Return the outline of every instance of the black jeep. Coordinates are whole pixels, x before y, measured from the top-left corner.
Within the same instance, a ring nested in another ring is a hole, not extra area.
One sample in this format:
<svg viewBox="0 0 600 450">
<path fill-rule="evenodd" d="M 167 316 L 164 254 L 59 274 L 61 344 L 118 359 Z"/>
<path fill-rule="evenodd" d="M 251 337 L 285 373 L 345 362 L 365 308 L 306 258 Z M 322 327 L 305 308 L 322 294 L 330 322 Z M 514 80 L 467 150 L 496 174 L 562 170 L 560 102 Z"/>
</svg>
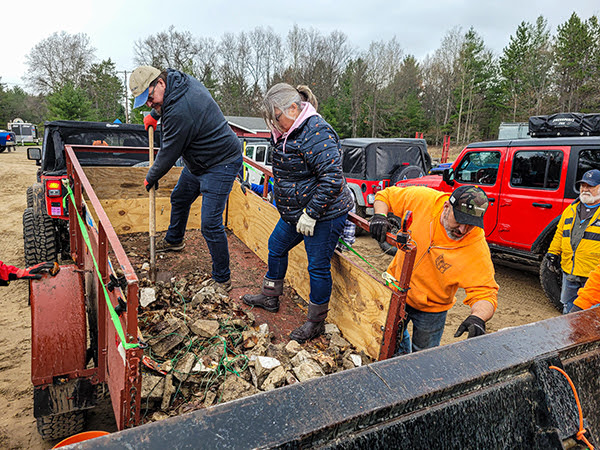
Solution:
<svg viewBox="0 0 600 450">
<path fill-rule="evenodd" d="M 37 173 L 37 182 L 27 189 L 27 206 L 23 215 L 23 228 L 25 259 L 28 266 L 45 261 L 56 261 L 60 255 L 64 259 L 70 258 L 69 249 L 68 204 L 63 202 L 66 191 L 62 183 L 67 174 L 64 144 L 93 146 L 103 152 L 78 152 L 78 161 L 83 166 L 132 166 L 143 161 L 148 161 L 148 151 L 140 153 L 139 148 L 148 148 L 149 142 L 148 135 L 143 125 L 97 122 L 54 121 L 46 122 L 42 149 L 28 147 L 28 159 L 36 160 L 40 168 Z M 155 135 L 155 145 L 157 149 L 160 145 L 158 131 Z"/>
</svg>

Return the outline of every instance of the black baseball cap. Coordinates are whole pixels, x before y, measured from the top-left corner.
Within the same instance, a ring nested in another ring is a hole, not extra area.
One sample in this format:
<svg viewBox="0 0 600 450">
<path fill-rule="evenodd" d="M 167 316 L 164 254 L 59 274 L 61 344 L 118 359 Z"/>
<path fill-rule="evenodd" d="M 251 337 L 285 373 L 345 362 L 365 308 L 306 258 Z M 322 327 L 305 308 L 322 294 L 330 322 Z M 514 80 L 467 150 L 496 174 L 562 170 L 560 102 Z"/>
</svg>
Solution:
<svg viewBox="0 0 600 450">
<path fill-rule="evenodd" d="M 452 205 L 455 219 L 458 223 L 472 225 L 483 228 L 483 218 L 489 204 L 487 196 L 481 188 L 474 186 L 461 186 L 454 190 L 449 199 L 450 204 Z"/>
</svg>

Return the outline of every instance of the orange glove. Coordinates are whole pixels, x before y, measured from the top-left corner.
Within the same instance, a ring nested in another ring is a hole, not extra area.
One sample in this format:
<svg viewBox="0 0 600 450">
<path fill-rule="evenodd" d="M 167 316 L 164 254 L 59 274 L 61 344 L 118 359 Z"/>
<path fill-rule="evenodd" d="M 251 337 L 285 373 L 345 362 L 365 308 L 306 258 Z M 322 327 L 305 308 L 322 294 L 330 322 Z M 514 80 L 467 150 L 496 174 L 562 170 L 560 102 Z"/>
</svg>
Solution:
<svg viewBox="0 0 600 450">
<path fill-rule="evenodd" d="M 151 125 L 155 131 L 156 129 L 158 120 L 160 117 L 157 112 L 153 109 L 152 109 L 150 113 L 144 117 L 144 120 L 143 120 L 146 131 Z"/>
</svg>

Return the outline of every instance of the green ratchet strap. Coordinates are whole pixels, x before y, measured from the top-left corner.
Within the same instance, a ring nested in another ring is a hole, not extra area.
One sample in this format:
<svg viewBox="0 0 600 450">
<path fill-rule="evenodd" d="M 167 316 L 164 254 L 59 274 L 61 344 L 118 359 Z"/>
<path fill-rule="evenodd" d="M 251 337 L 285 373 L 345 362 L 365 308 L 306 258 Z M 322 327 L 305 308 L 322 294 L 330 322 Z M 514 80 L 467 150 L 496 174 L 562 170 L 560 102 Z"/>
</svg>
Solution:
<svg viewBox="0 0 600 450">
<path fill-rule="evenodd" d="M 394 279 L 389 273 L 380 271 L 372 265 L 361 255 L 348 244 L 340 237 L 338 241 L 348 248 L 348 249 L 362 260 L 376 272 L 381 275 L 385 282 L 386 286 L 390 286 L 388 285 L 391 284 L 395 287 L 401 292 L 406 292 L 409 290 L 401 288 L 396 284 L 397 280 Z"/>
<path fill-rule="evenodd" d="M 99 280 L 103 280 L 94 254 L 92 248 L 88 233 L 83 220 L 79 213 L 74 199 L 74 195 L 70 187 L 69 183 L 63 183 L 67 190 L 67 194 L 63 199 L 63 208 L 67 208 L 67 195 L 73 204 L 73 210 L 76 212 L 80 229 L 84 240 L 92 258 L 96 271 Z M 111 304 L 107 289 L 104 283 L 102 282 L 105 300 L 110 314 L 111 319 L 123 346 L 125 349 L 129 349 L 139 347 L 139 343 L 130 343 L 126 342 L 125 336 L 119 317 L 115 311 L 113 305 Z"/>
</svg>

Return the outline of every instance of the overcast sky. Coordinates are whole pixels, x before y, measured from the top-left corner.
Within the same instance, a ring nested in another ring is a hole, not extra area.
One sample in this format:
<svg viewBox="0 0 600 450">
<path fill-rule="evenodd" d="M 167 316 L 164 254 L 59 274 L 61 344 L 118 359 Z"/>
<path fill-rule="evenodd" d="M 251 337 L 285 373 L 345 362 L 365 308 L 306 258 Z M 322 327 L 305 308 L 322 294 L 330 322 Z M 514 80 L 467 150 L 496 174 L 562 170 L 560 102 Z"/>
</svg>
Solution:
<svg viewBox="0 0 600 450">
<path fill-rule="evenodd" d="M 465 31 L 472 26 L 482 36 L 487 47 L 499 55 L 522 21 L 533 23 L 540 14 L 546 18 L 552 33 L 575 12 L 585 21 L 593 15 L 600 16 L 600 0 L 573 0 L 569 1 L 549 0 L 385 0 L 302 1 L 240 0 L 217 1 L 195 0 L 132 1 L 128 0 L 65 0 L 39 1 L 24 0 L 19 2 L 12 2 L 2 15 L 2 52 L 0 56 L 0 81 L 11 87 L 16 83 L 26 88 L 22 78 L 26 71 L 26 56 L 35 45 L 56 31 L 65 31 L 72 34 L 81 32 L 88 34 L 98 61 L 110 58 L 115 62 L 118 70 L 133 70 L 133 43 L 157 32 L 167 30 L 171 24 L 178 31 L 188 31 L 197 37 L 212 37 L 218 40 L 226 32 L 234 33 L 251 30 L 257 26 L 270 27 L 284 38 L 295 23 L 302 28 L 315 28 L 325 35 L 336 29 L 346 34 L 351 45 L 358 50 L 366 50 L 371 42 L 391 39 L 395 36 L 406 54 L 412 54 L 420 60 L 439 47 L 442 38 L 451 28 L 460 27 Z"/>
</svg>

